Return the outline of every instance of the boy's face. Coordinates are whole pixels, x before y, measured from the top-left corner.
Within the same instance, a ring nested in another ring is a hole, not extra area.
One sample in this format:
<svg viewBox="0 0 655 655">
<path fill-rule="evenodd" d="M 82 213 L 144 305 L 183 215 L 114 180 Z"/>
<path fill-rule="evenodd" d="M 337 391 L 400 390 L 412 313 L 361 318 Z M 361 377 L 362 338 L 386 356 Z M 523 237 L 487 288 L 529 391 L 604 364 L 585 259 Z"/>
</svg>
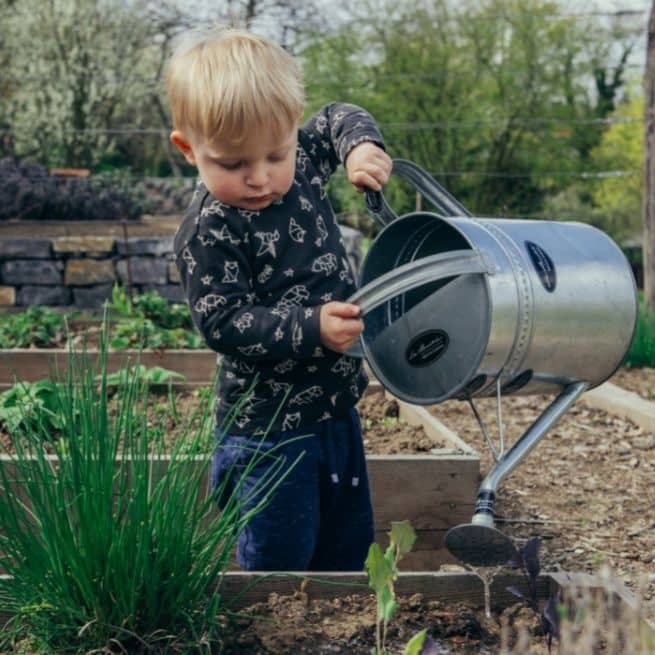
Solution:
<svg viewBox="0 0 655 655">
<path fill-rule="evenodd" d="M 279 138 L 269 134 L 255 134 L 236 146 L 227 141 L 210 144 L 204 140 L 194 138 L 188 139 L 179 131 L 172 132 L 171 141 L 182 153 L 188 162 L 196 166 L 203 182 L 212 195 L 223 203 L 236 207 L 253 211 L 261 210 L 283 197 L 291 187 L 295 172 L 297 130 L 295 126 Z"/>
</svg>

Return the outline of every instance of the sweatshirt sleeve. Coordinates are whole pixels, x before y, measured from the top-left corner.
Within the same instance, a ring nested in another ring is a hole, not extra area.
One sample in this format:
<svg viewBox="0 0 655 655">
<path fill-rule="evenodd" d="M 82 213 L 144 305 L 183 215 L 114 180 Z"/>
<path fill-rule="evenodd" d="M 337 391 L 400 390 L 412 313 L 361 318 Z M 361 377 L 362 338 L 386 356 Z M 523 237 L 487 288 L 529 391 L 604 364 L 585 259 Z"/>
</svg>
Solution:
<svg viewBox="0 0 655 655">
<path fill-rule="evenodd" d="M 326 183 L 339 164 L 344 163 L 350 151 L 357 145 L 366 141 L 372 142 L 384 149 L 384 142 L 380 131 L 373 117 L 365 110 L 355 105 L 342 103 L 332 103 L 325 106 L 310 118 L 300 131 L 301 135 L 305 142 L 304 146 L 308 156 L 318 171 L 322 182 Z"/>
<path fill-rule="evenodd" d="M 248 233 L 237 228 L 239 221 L 225 221 L 221 215 L 234 210 L 215 201 L 201 212 L 201 217 L 187 216 L 177 233 L 174 246 L 177 265 L 193 319 L 209 347 L 217 352 L 247 360 L 261 360 L 311 357 L 320 343 L 319 306 L 301 306 L 305 299 L 300 292 L 292 287 L 282 300 L 270 306 L 264 305 L 254 290 L 248 254 Z"/>
</svg>

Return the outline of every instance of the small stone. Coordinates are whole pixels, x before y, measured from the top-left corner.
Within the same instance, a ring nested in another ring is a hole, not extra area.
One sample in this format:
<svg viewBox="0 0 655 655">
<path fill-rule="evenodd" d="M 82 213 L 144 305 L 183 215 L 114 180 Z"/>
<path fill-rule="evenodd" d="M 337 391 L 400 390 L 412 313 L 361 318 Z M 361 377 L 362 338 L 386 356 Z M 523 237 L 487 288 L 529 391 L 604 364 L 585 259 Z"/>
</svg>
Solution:
<svg viewBox="0 0 655 655">
<path fill-rule="evenodd" d="M 624 441 L 620 441 L 616 446 L 616 450 L 617 454 L 621 455 L 625 455 L 630 453 L 632 450 L 632 448 L 630 444 Z"/>
<path fill-rule="evenodd" d="M 650 435 L 642 437 L 635 437 L 632 442 L 634 447 L 641 450 L 650 450 L 655 448 L 655 435 Z"/>
<path fill-rule="evenodd" d="M 0 306 L 13 306 L 16 301 L 16 292 L 14 287 L 6 286 L 0 286 Z"/>
</svg>

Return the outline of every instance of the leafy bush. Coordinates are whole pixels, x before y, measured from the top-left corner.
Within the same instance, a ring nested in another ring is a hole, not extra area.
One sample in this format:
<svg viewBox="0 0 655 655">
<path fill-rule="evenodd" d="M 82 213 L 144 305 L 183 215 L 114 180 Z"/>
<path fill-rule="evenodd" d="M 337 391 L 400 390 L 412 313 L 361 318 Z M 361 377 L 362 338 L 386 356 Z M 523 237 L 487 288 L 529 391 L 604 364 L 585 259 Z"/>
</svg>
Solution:
<svg viewBox="0 0 655 655">
<path fill-rule="evenodd" d="M 643 302 L 641 302 L 638 314 L 635 334 L 630 348 L 624 362 L 625 366 L 630 367 L 655 367 L 655 314 L 647 310 Z"/>
<path fill-rule="evenodd" d="M 0 158 L 0 220 L 19 219 L 42 220 L 112 220 L 136 218 L 148 210 L 145 195 L 137 191 L 127 177 L 114 174 L 103 174 L 87 177 L 60 177 L 52 175 L 45 169 L 37 164 L 11 157 Z"/>
<path fill-rule="evenodd" d="M 16 433 L 22 430 L 37 429 L 41 426 L 49 432 L 61 427 L 61 420 L 56 411 L 57 384 L 48 380 L 41 380 L 33 383 L 19 382 L 6 391 L 0 394 L 0 424 L 4 426 L 9 433 Z"/>
<path fill-rule="evenodd" d="M 112 327 L 109 347 L 116 349 L 125 349 L 131 347 L 140 347 L 156 349 L 163 348 L 187 348 L 196 349 L 205 347 L 204 341 L 194 327 L 188 305 L 176 303 L 171 304 L 154 291 L 150 291 L 131 299 L 124 288 L 117 285 L 113 288 L 111 302 L 107 304 L 107 310 L 121 318 Z"/>
<path fill-rule="evenodd" d="M 22 313 L 0 315 L 0 348 L 14 348 L 47 347 L 61 343 L 66 332 L 66 316 L 50 309 L 36 306 L 32 306 Z"/>
<path fill-rule="evenodd" d="M 139 294 L 131 298 L 124 287 L 114 285 L 111 302 L 107 304 L 108 309 L 114 314 L 123 318 L 130 318 L 138 316 L 148 319 L 158 326 L 164 328 L 193 328 L 194 326 L 188 305 L 180 303 L 170 303 L 154 290 Z"/>
<path fill-rule="evenodd" d="M 57 465 L 43 451 L 44 425 L 32 423 L 13 444 L 17 453 L 10 466 L 0 466 L 0 565 L 12 578 L 0 581 L 0 605 L 14 617 L 0 635 L 0 649 L 28 638 L 31 652 L 101 652 L 144 653 L 219 652 L 222 622 L 216 617 L 225 610 L 220 586 L 237 539 L 252 515 L 262 508 L 281 479 L 281 462 L 273 461 L 266 481 L 245 495 L 253 508 L 244 513 L 238 497 L 220 486 L 216 491 L 226 502 L 220 514 L 215 509 L 213 496 L 204 491 L 209 457 L 196 461 L 174 448 L 165 471 L 148 457 L 153 445 L 149 443 L 144 404 L 148 402 L 148 388 L 137 375 L 126 382 L 116 414 L 108 412 L 107 347 L 102 346 L 100 381 L 84 355 L 71 357 L 66 379 L 55 387 L 54 412 L 59 416 L 62 439 L 53 443 Z M 201 427 L 180 441 L 213 444 L 211 402 L 202 406 Z M 255 452 L 250 464 L 236 474 L 235 492 L 254 466 L 261 465 L 261 457 Z"/>
<path fill-rule="evenodd" d="M 154 290 L 131 298 L 121 286 L 115 286 L 107 308 L 111 313 L 113 321 L 110 330 L 109 347 L 118 350 L 130 348 L 168 349 L 181 348 L 199 349 L 205 347 L 204 340 L 195 328 L 187 304 L 170 303 Z M 67 316 L 51 309 L 33 306 L 20 313 L 0 315 L 0 348 L 58 347 L 64 344 L 69 334 L 67 319 L 75 316 Z"/>
</svg>

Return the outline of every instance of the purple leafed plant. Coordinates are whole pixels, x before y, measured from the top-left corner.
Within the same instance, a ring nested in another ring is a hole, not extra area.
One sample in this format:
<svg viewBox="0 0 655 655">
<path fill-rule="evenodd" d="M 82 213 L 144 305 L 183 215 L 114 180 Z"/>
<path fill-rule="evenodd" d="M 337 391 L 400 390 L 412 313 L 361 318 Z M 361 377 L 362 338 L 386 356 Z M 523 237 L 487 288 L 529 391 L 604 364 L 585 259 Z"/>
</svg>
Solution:
<svg viewBox="0 0 655 655">
<path fill-rule="evenodd" d="M 520 599 L 531 609 L 539 619 L 542 633 L 546 641 L 549 652 L 550 652 L 553 639 L 559 639 L 560 633 L 560 616 L 558 609 L 563 602 L 561 590 L 544 604 L 540 604 L 538 597 L 537 583 L 541 568 L 539 558 L 539 552 L 541 541 L 537 536 L 527 542 L 523 547 L 515 550 L 513 555 L 506 565 L 511 568 L 520 569 L 526 578 L 528 592 L 527 596 L 514 586 L 508 586 L 507 590 Z"/>
</svg>

